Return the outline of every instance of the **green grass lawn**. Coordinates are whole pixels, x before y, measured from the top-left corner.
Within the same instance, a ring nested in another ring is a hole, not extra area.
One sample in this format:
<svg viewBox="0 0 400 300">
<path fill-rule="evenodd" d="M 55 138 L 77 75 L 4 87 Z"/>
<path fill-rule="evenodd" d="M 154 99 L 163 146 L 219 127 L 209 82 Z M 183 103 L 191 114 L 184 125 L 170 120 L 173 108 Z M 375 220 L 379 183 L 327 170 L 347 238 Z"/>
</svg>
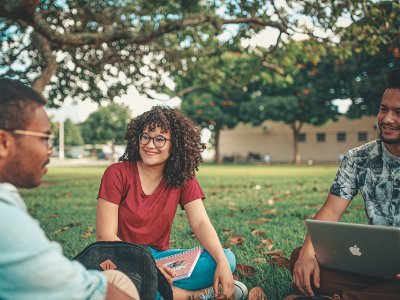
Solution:
<svg viewBox="0 0 400 300">
<path fill-rule="evenodd" d="M 255 286 L 261 286 L 270 300 L 281 299 L 292 291 L 290 275 L 287 269 L 267 262 L 272 258 L 265 254 L 268 250 L 267 246 L 273 244 L 272 250 L 283 250 L 284 256 L 290 257 L 291 250 L 302 243 L 305 233 L 304 219 L 313 215 L 323 202 L 336 172 L 337 166 L 286 166 L 242 165 L 222 166 L 202 165 L 197 177 L 207 197 L 205 205 L 224 247 L 229 248 L 235 253 L 239 264 L 252 266 L 256 271 L 253 276 L 236 273 L 240 280 L 246 283 L 250 289 Z M 33 190 L 22 190 L 23 196 L 27 203 L 30 213 L 38 220 L 50 239 L 61 243 L 67 256 L 71 258 L 87 245 L 95 240 L 95 212 L 97 191 L 104 167 L 53 167 L 47 174 L 41 187 Z M 178 208 L 171 238 L 173 247 L 182 248 L 196 246 L 197 242 L 193 236 L 183 211 Z M 343 221 L 366 223 L 365 212 L 359 196 L 353 202 L 348 212 L 343 217 Z M 243 243 L 236 245 L 229 244 L 229 238 L 238 234 L 245 239 Z M 262 232 L 258 235 L 253 233 L 254 229 Z"/>
</svg>

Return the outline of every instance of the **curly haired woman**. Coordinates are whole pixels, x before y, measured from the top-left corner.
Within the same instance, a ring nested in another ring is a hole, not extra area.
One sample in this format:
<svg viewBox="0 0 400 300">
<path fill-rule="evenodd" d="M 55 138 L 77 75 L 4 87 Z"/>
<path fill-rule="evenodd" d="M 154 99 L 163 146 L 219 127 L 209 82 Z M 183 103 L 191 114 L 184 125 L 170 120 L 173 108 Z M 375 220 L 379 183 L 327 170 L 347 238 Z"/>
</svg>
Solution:
<svg viewBox="0 0 400 300">
<path fill-rule="evenodd" d="M 185 211 L 192 230 L 204 249 L 190 278 L 173 282 L 173 291 L 174 299 L 207 299 L 211 296 L 218 296 L 218 299 L 230 298 L 246 287 L 239 282 L 234 282 L 232 274 L 236 263 L 233 253 L 222 248 L 216 232 L 210 221 L 203 204 L 205 197 L 195 176 L 201 161 L 201 153 L 203 146 L 200 140 L 200 131 L 193 122 L 176 109 L 157 106 L 128 123 L 125 137 L 127 148 L 119 163 L 109 166 L 104 173 L 99 190 L 97 208 L 97 239 L 105 241 L 126 241 L 131 243 L 148 245 L 153 257 L 157 259 L 184 251 L 186 249 L 169 249 L 169 242 L 173 220 L 179 203 Z M 175 273 L 172 269 L 164 267 L 162 271 L 170 282 Z M 246 294 L 238 296 L 245 298 Z"/>
</svg>

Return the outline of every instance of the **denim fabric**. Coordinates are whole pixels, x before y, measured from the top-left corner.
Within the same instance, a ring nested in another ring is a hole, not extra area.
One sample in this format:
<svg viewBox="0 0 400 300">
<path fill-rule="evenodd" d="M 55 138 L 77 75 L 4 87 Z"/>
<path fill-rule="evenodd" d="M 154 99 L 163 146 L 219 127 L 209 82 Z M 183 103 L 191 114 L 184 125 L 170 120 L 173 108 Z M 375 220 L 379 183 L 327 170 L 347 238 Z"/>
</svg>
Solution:
<svg viewBox="0 0 400 300">
<path fill-rule="evenodd" d="M 59 244 L 49 241 L 40 227 L 37 221 L 28 214 L 26 207 L 17 190 L 13 185 L 0 182 L 0 299 L 10 299 L 14 300 L 23 299 L 49 299 L 53 300 L 62 299 L 85 299 L 96 300 L 105 298 L 107 283 L 105 276 L 100 271 L 88 271 L 79 262 L 72 262 L 62 255 L 62 250 Z"/>
<path fill-rule="evenodd" d="M 177 281 L 173 283 L 173 285 L 186 290 L 191 290 L 193 291 L 198 290 L 212 286 L 214 282 L 214 275 L 216 267 L 215 261 L 207 251 L 203 250 L 191 276 L 188 278 Z M 172 255 L 188 250 L 189 249 L 171 249 L 164 251 L 159 251 L 150 247 L 149 248 L 155 260 L 157 259 Z M 229 250 L 224 249 L 224 252 L 229 262 L 232 273 L 236 266 L 236 259 L 234 254 Z"/>
</svg>

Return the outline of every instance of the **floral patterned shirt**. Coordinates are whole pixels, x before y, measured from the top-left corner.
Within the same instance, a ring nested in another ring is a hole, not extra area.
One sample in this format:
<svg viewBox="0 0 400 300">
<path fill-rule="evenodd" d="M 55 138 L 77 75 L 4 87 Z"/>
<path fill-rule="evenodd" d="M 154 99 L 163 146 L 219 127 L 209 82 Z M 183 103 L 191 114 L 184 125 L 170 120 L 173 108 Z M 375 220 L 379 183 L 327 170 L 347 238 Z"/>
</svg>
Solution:
<svg viewBox="0 0 400 300">
<path fill-rule="evenodd" d="M 360 191 L 365 203 L 366 213 L 370 224 L 377 225 L 400 227 L 400 158 L 390 153 L 386 148 L 383 142 L 379 139 L 350 150 L 346 155 L 342 161 L 333 183 L 330 189 L 330 194 L 346 199 L 350 201 Z"/>
</svg>

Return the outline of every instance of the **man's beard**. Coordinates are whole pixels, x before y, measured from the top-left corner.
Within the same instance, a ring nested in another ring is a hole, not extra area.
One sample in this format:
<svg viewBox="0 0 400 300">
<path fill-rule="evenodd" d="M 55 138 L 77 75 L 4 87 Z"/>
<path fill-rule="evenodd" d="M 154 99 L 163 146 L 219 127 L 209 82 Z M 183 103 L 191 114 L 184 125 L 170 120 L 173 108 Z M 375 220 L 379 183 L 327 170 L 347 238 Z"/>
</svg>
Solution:
<svg viewBox="0 0 400 300">
<path fill-rule="evenodd" d="M 390 139 L 384 138 L 381 132 L 380 127 L 379 129 L 379 135 L 381 140 L 386 144 L 391 144 L 389 145 L 396 144 L 400 144 L 400 135 L 398 138 Z M 399 134 L 400 132 L 400 130 L 398 129 L 396 130 L 399 130 Z"/>
</svg>

